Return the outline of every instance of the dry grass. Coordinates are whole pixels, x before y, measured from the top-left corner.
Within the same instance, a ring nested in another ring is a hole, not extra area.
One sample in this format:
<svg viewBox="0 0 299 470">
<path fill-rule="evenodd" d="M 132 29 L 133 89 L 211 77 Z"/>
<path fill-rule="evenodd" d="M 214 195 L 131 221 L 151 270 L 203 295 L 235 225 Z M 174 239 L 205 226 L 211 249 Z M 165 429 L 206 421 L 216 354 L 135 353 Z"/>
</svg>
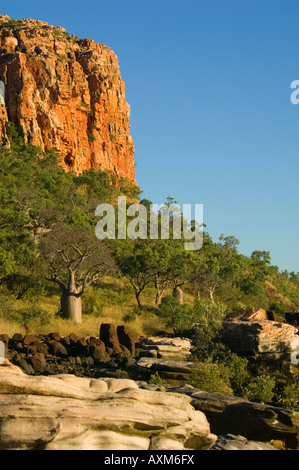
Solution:
<svg viewBox="0 0 299 470">
<path fill-rule="evenodd" d="M 46 296 L 35 301 L 34 306 L 44 312 L 46 312 L 47 322 L 42 322 L 37 318 L 26 322 L 32 333 L 37 334 L 48 334 L 52 332 L 57 332 L 62 336 L 66 336 L 72 333 L 76 333 L 79 337 L 94 336 L 99 336 L 100 327 L 102 323 L 112 323 L 117 326 L 126 324 L 140 336 L 150 335 L 162 330 L 167 331 L 165 324 L 162 319 L 155 314 L 155 289 L 151 288 L 147 288 L 142 295 L 142 303 L 146 306 L 140 316 L 136 314 L 136 320 L 128 322 L 124 320 L 125 316 L 133 312 L 137 305 L 133 290 L 127 281 L 123 279 L 112 278 L 106 277 L 98 287 L 89 290 L 82 299 L 83 307 L 83 319 L 82 324 L 75 324 L 58 316 L 57 313 L 60 307 L 59 295 Z M 5 333 L 12 337 L 14 333 L 27 333 L 21 322 L 14 321 L 0 317 L 0 334 Z M 22 301 L 9 301 L 14 312 L 21 313 L 26 309 L 30 309 L 30 303 Z"/>
<path fill-rule="evenodd" d="M 140 336 L 145 336 L 154 334 L 158 331 L 166 329 L 164 322 L 155 315 L 151 313 L 146 312 L 139 316 L 133 322 L 125 322 L 122 317 L 115 314 L 115 311 L 113 315 L 93 316 L 83 316 L 82 324 L 76 324 L 68 320 L 63 319 L 59 317 L 55 317 L 46 325 L 42 325 L 37 321 L 31 321 L 28 325 L 31 333 L 38 334 L 48 334 L 52 332 L 57 332 L 62 336 L 66 336 L 72 333 L 76 333 L 79 337 L 94 336 L 99 336 L 100 327 L 102 323 L 112 323 L 116 326 L 125 324 L 128 326 Z M 0 318 L 0 334 L 7 334 L 11 337 L 16 333 L 26 334 L 26 328 L 19 323 Z"/>
</svg>

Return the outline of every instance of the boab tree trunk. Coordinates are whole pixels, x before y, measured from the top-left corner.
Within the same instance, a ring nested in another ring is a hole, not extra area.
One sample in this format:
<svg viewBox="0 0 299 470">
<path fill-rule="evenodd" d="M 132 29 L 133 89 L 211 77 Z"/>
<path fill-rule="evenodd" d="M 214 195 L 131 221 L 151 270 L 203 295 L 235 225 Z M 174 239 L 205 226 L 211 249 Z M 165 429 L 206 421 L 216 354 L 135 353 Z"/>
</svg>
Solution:
<svg viewBox="0 0 299 470">
<path fill-rule="evenodd" d="M 64 292 L 61 297 L 61 308 L 63 313 L 63 317 L 72 321 L 76 323 L 82 323 L 82 306 L 81 295 L 76 294 L 67 292 Z"/>
<path fill-rule="evenodd" d="M 77 225 L 66 226 L 62 224 L 58 224 L 54 230 L 45 235 L 40 244 L 42 253 L 51 273 L 51 278 L 45 278 L 59 286 L 61 293 L 61 308 L 65 318 L 77 323 L 82 323 L 82 309 L 81 298 L 85 293 L 87 288 L 92 285 L 104 276 L 116 271 L 115 263 L 108 248 L 99 240 L 96 237 L 93 230 L 89 227 L 78 223 Z"/>
<path fill-rule="evenodd" d="M 180 287 L 176 285 L 173 290 L 173 297 L 181 304 L 183 304 L 183 292 L 181 288 Z"/>
</svg>

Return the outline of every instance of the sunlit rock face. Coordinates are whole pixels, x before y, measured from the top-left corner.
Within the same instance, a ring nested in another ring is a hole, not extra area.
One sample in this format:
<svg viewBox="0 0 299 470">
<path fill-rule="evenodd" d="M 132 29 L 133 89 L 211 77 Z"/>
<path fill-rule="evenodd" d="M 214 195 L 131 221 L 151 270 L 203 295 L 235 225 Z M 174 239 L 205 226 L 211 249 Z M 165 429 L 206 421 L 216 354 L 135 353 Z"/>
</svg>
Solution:
<svg viewBox="0 0 299 470">
<path fill-rule="evenodd" d="M 0 79 L 5 88 L 5 105 L 0 103 L 0 136 L 2 143 L 7 144 L 7 126 L 9 121 L 14 123 L 26 142 L 38 146 L 44 150 L 55 149 L 61 156 L 61 165 L 67 170 L 72 170 L 79 173 L 93 168 L 111 171 L 115 176 L 135 182 L 134 155 L 134 145 L 130 132 L 129 118 L 130 108 L 125 99 L 125 86 L 120 74 L 118 59 L 114 52 L 108 47 L 87 39 L 78 40 L 75 36 L 70 36 L 63 28 L 51 26 L 44 22 L 28 19 L 17 21 L 0 15 Z"/>
</svg>

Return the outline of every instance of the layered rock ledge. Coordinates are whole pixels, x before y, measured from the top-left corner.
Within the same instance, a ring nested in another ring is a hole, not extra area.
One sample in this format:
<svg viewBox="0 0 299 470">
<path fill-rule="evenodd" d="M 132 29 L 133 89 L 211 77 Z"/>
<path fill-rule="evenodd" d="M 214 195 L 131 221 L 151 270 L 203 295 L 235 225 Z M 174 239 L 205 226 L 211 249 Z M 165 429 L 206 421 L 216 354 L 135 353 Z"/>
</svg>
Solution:
<svg viewBox="0 0 299 470">
<path fill-rule="evenodd" d="M 31 450 L 165 450 L 207 450 L 216 442 L 217 436 L 211 433 L 209 424 L 204 413 L 195 410 L 191 404 L 191 398 L 186 395 L 158 392 L 140 389 L 134 381 L 118 379 L 100 379 L 80 378 L 69 375 L 63 375 L 52 377 L 43 377 L 27 376 L 18 368 L 12 365 L 6 360 L 4 365 L 0 366 L 0 449 Z"/>
<path fill-rule="evenodd" d="M 264 320 L 254 320 L 250 321 L 238 320 L 225 322 L 224 323 L 223 335 L 225 343 L 229 346 L 231 350 L 237 353 L 253 355 L 254 354 L 269 355 L 273 355 L 278 357 L 284 354 L 289 354 L 299 349 L 299 343 L 298 328 L 288 324 L 274 321 Z"/>
</svg>

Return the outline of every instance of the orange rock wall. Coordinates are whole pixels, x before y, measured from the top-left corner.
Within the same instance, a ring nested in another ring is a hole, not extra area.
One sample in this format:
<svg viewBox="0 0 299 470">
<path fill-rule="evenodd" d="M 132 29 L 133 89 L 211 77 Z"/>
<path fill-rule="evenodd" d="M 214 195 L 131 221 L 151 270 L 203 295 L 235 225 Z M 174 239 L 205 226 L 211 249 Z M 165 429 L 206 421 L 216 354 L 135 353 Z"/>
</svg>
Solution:
<svg viewBox="0 0 299 470">
<path fill-rule="evenodd" d="M 98 44 L 88 39 L 79 40 L 75 37 L 68 34 L 63 28 L 50 26 L 44 22 L 29 20 L 11 21 L 7 16 L 0 16 L 0 80 L 5 84 L 5 107 L 0 105 L 0 137 L 2 144 L 6 144 L 6 130 L 8 120 L 14 122 L 27 143 L 39 146 L 44 150 L 53 148 L 62 156 L 62 167 L 80 173 L 91 168 L 99 168 L 113 172 L 118 177 L 127 177 L 131 182 L 135 182 L 134 157 L 134 145 L 130 132 L 129 118 L 130 108 L 125 99 L 125 87 L 120 75 L 117 56 L 107 46 Z"/>
</svg>

